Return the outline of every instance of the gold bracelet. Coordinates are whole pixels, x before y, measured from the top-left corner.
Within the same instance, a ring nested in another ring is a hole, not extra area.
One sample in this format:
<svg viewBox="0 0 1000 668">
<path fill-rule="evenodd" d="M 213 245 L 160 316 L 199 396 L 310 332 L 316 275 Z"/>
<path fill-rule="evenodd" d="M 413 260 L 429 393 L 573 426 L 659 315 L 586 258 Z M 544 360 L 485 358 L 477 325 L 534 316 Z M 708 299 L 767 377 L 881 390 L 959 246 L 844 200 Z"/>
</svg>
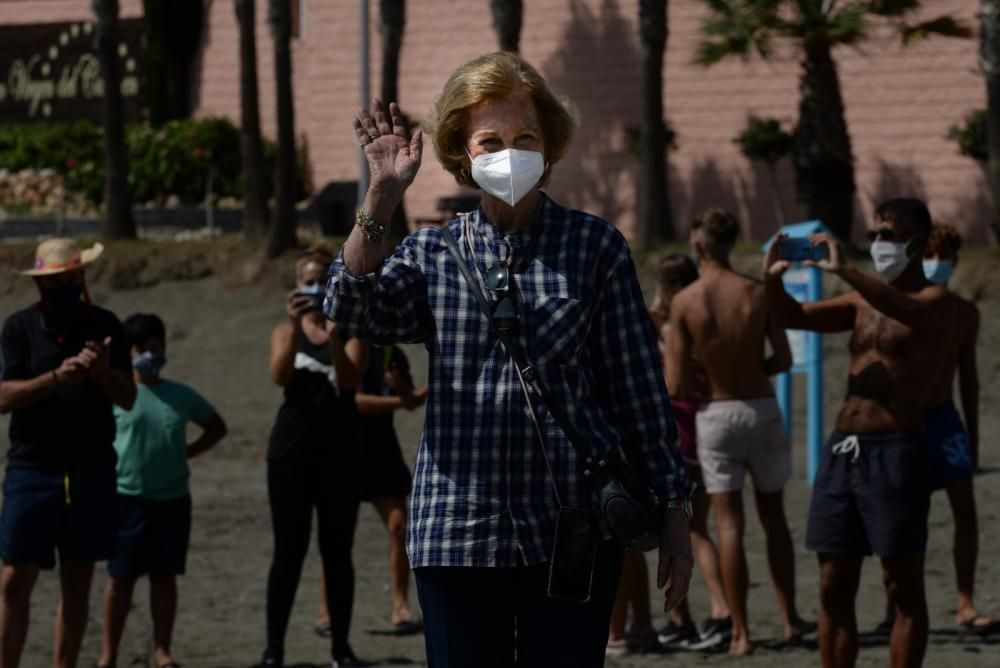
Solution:
<svg viewBox="0 0 1000 668">
<path fill-rule="evenodd" d="M 356 226 L 361 229 L 366 240 L 375 243 L 380 243 L 384 237 L 387 227 L 376 222 L 364 208 L 359 208 L 356 213 Z"/>
</svg>

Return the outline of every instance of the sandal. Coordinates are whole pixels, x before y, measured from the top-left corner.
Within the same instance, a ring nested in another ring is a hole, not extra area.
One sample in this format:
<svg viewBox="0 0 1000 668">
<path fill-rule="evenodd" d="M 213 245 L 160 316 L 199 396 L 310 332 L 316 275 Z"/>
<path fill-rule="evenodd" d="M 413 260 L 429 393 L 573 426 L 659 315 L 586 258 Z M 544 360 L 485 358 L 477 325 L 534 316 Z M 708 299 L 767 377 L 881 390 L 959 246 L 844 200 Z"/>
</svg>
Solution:
<svg viewBox="0 0 1000 668">
<path fill-rule="evenodd" d="M 992 631 L 997 623 L 989 617 L 981 614 L 977 614 L 974 616 L 958 623 L 959 627 L 965 630 L 977 633 L 988 633 Z"/>
</svg>

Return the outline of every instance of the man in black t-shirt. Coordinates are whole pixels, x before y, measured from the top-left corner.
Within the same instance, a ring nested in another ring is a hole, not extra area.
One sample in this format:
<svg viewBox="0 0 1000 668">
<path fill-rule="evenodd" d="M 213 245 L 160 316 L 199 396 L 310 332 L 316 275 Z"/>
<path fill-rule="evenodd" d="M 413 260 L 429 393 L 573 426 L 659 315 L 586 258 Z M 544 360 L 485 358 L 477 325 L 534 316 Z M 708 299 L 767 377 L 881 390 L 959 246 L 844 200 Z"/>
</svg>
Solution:
<svg viewBox="0 0 1000 668">
<path fill-rule="evenodd" d="M 54 568 L 58 550 L 62 596 L 56 617 L 55 658 L 56 666 L 74 666 L 88 616 L 89 590 L 95 561 L 109 558 L 113 551 L 117 516 L 113 404 L 130 410 L 136 395 L 129 354 L 121 324 L 111 312 L 90 304 L 84 281 L 84 267 L 103 252 L 100 244 L 81 252 L 71 239 L 51 239 L 38 245 L 35 267 L 20 274 L 33 277 L 40 291 L 41 301 L 8 317 L 0 334 L 0 413 L 10 413 L 10 442 L 0 515 L 0 558 L 4 559 L 0 587 L 0 666 L 17 666 L 26 638 L 31 593 L 40 569 Z"/>
</svg>

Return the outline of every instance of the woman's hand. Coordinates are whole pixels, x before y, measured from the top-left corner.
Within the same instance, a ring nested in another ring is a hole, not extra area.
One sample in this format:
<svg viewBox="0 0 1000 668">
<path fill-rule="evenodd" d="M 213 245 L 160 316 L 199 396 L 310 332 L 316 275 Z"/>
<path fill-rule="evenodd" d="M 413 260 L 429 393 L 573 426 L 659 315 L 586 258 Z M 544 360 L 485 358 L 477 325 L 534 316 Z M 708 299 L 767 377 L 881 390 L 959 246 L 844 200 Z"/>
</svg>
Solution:
<svg viewBox="0 0 1000 668">
<path fill-rule="evenodd" d="M 286 312 L 295 327 L 299 327 L 305 315 L 314 310 L 314 304 L 311 297 L 299 293 L 297 289 L 290 292 L 286 301 Z"/>
<path fill-rule="evenodd" d="M 693 558 L 690 537 L 688 516 L 684 511 L 667 509 L 664 513 L 664 517 L 659 550 L 659 559 L 657 573 L 657 588 L 665 588 L 664 612 L 668 612 L 681 602 L 687 594 L 693 570 Z"/>
<path fill-rule="evenodd" d="M 354 124 L 356 136 L 365 153 L 370 172 L 369 195 L 376 195 L 380 206 L 386 208 L 391 213 L 402 199 L 404 192 L 412 183 L 420 167 L 422 154 L 422 132 L 416 129 L 408 140 L 400 109 L 396 103 L 390 103 L 388 118 L 381 100 L 373 100 L 371 110 L 359 109 Z M 369 211 L 373 216 L 377 212 Z"/>
</svg>

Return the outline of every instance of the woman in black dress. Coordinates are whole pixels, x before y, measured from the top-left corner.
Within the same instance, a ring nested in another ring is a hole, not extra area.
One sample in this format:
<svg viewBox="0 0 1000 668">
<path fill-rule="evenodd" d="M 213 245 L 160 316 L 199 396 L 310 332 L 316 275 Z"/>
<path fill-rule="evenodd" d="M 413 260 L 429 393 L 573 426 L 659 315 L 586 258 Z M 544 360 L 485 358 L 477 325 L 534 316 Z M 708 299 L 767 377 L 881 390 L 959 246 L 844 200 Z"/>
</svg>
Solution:
<svg viewBox="0 0 1000 668">
<path fill-rule="evenodd" d="M 321 312 L 326 268 L 332 259 L 328 251 L 313 249 L 297 263 L 297 288 L 288 295 L 286 311 L 290 320 L 275 327 L 271 339 L 270 374 L 273 381 L 284 388 L 284 397 L 270 437 L 268 452 L 268 487 L 274 535 L 274 554 L 267 587 L 267 647 L 261 664 L 270 668 L 284 665 L 284 639 L 302 567 L 309 545 L 313 508 L 318 518 L 319 547 L 326 575 L 325 598 L 332 615 L 331 626 L 333 668 L 360 665 L 347 644 L 355 584 L 351 551 L 361 493 L 358 424 L 354 395 L 364 363 L 365 347 L 359 341 L 345 337 Z"/>
</svg>

